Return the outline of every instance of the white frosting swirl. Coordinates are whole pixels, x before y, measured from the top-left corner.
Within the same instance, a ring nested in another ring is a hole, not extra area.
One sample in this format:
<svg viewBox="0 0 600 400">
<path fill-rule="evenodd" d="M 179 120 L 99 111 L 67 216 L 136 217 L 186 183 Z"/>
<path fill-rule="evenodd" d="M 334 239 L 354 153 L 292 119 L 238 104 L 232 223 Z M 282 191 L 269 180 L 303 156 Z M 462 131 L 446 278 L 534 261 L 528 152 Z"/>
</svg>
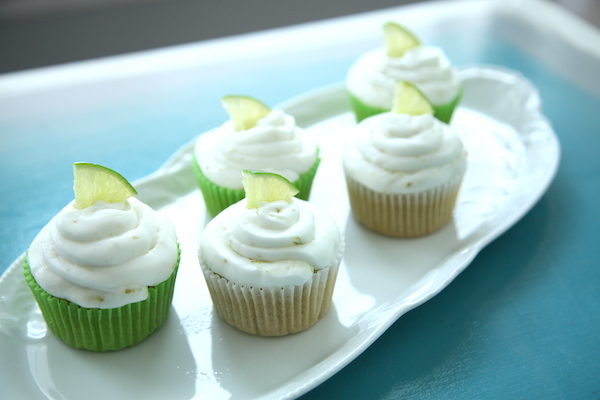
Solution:
<svg viewBox="0 0 600 400">
<path fill-rule="evenodd" d="M 401 80 L 412 82 L 426 95 L 432 104 L 439 105 L 450 102 L 458 93 L 460 86 L 460 81 L 457 72 L 440 48 L 427 46 L 419 46 L 405 52 L 403 56 L 398 58 L 388 57 L 384 48 L 378 48 L 364 54 L 351 66 L 346 81 L 348 90 L 367 104 L 391 110 L 394 96 L 395 82 Z"/>
<path fill-rule="evenodd" d="M 356 127 L 352 139 L 347 142 L 343 157 L 343 163 L 345 172 L 366 186 L 376 191 L 390 193 L 412 193 L 429 189 L 445 182 L 457 174 L 463 174 L 466 168 L 466 154 L 462 141 L 449 125 L 442 123 L 430 114 L 415 116 L 386 112 L 365 119 Z"/>
<path fill-rule="evenodd" d="M 173 224 L 166 218 L 135 198 L 130 198 L 127 202 L 111 203 L 99 201 L 84 209 L 75 209 L 72 201 L 46 225 L 35 238 L 28 252 L 28 258 L 32 274 L 39 285 L 51 295 L 68 300 L 85 308 L 116 308 L 127 304 L 145 300 L 148 294 L 148 286 L 155 286 L 169 278 L 175 267 L 178 255 L 177 241 Z"/>
<path fill-rule="evenodd" d="M 315 271 L 332 265 L 341 255 L 343 243 L 340 230 L 329 215 L 305 201 L 294 198 L 289 204 L 285 201 L 261 202 L 257 209 L 247 209 L 245 200 L 240 201 L 223 211 L 208 224 L 202 233 L 199 249 L 199 257 L 202 264 L 207 266 L 216 273 L 238 284 L 265 287 L 293 285 L 302 285 L 310 279 Z"/>
<path fill-rule="evenodd" d="M 234 189 L 242 189 L 241 170 L 246 169 L 256 169 L 276 173 L 285 177 L 292 182 L 296 181 L 300 175 L 308 171 L 317 159 L 317 149 L 316 144 L 304 136 L 304 130 L 296 126 L 294 118 L 280 110 L 273 110 L 265 117 L 258 121 L 256 126 L 250 129 L 242 131 L 235 131 L 231 120 L 221 126 L 200 136 L 196 142 L 195 154 L 204 175 L 210 180 L 218 185 Z"/>
</svg>

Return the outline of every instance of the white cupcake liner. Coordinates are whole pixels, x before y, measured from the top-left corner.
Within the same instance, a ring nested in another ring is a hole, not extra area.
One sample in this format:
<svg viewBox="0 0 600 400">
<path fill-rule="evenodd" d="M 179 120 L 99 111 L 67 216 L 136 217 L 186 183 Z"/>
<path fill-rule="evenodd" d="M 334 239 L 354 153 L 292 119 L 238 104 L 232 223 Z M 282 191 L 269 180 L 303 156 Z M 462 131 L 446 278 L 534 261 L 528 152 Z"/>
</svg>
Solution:
<svg viewBox="0 0 600 400">
<path fill-rule="evenodd" d="M 215 309 L 221 318 L 241 331 L 258 336 L 281 336 L 299 332 L 307 329 L 313 325 L 326 314 L 330 307 L 335 284 L 343 251 L 343 244 L 338 255 L 331 265 L 315 272 L 310 280 L 302 285 L 289 285 L 281 287 L 267 287 L 249 286 L 231 281 L 212 271 L 210 267 L 200 262 Z"/>
<path fill-rule="evenodd" d="M 423 236 L 434 232 L 444 227 L 451 219 L 464 173 L 456 175 L 445 184 L 420 192 L 406 194 L 398 193 L 382 193 L 369 188 L 346 174 L 346 180 L 352 212 L 354 216 L 361 224 L 370 229 L 388 236 L 401 237 L 414 237 Z"/>
</svg>

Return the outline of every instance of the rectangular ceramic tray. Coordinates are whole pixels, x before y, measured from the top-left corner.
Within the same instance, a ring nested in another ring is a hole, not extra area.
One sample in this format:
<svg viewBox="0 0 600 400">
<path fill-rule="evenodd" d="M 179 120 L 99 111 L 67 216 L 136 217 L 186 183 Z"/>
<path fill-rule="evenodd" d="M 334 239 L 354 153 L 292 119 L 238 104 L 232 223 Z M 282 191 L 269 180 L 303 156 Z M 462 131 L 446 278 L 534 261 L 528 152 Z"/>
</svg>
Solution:
<svg viewBox="0 0 600 400">
<path fill-rule="evenodd" d="M 341 150 L 347 130 L 354 124 L 343 85 L 327 87 L 289 101 L 279 107 L 296 117 L 297 123 L 315 137 L 321 147 L 323 160 L 314 183 L 311 201 L 329 212 L 343 229 L 347 245 L 330 312 L 312 328 L 302 333 L 279 338 L 260 338 L 245 334 L 229 326 L 215 315 L 196 257 L 196 246 L 201 229 L 207 220 L 202 199 L 195 185 L 191 161 L 192 141 L 180 149 L 160 170 L 135 184 L 140 199 L 169 216 L 175 222 L 182 249 L 182 260 L 171 313 L 165 325 L 140 345 L 117 352 L 98 354 L 69 348 L 49 334 L 21 273 L 22 257 L 14 262 L 0 280 L 0 369 L 16 368 L 23 381 L 11 382 L 4 388 L 11 398 L 98 399 L 134 398 L 159 399 L 294 398 L 308 391 L 334 374 L 354 359 L 402 315 L 436 295 L 464 270 L 481 249 L 519 220 L 538 200 L 553 179 L 559 162 L 559 144 L 553 131 L 540 110 L 540 101 L 536 90 L 530 82 L 514 71 L 490 66 L 474 66 L 460 70 L 465 86 L 464 98 L 451 123 L 461 136 L 468 151 L 468 169 L 452 222 L 438 233 L 418 239 L 394 239 L 367 231 L 355 222 L 350 213 L 340 161 Z"/>
</svg>

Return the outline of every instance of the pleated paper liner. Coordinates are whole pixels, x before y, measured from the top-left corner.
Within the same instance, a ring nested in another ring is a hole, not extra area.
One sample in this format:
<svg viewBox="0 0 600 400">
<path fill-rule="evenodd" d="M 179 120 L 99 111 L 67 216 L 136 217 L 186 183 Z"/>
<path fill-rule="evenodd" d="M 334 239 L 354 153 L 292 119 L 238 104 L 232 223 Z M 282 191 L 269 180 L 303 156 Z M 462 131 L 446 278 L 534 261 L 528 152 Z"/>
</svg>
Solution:
<svg viewBox="0 0 600 400">
<path fill-rule="evenodd" d="M 256 336 L 282 336 L 306 330 L 313 325 L 326 314 L 330 307 L 333 290 L 338 270 L 338 266 L 329 267 L 314 273 L 312 279 L 303 285 L 279 287 L 256 287 L 243 285 L 232 282 L 214 272 L 204 265 L 203 270 L 215 309 L 220 317 L 237 329 Z"/>
<path fill-rule="evenodd" d="M 368 105 L 363 102 L 353 94 L 349 92 L 350 101 L 357 123 L 368 117 L 385 112 L 390 111 L 389 109 Z M 461 99 L 463 92 L 463 87 L 461 86 L 455 98 L 446 104 L 437 105 L 433 105 L 434 112 L 434 116 L 441 121 L 446 123 L 450 123 L 454 111 Z"/>
<path fill-rule="evenodd" d="M 327 313 L 330 307 L 335 284 L 344 249 L 343 242 L 336 258 L 330 266 L 314 272 L 312 278 L 303 285 L 289 285 L 282 287 L 255 287 L 232 282 L 213 271 L 201 261 L 201 265 L 215 310 L 221 318 L 234 327 L 249 334 L 266 337 L 273 336 L 282 336 L 303 331 L 311 327 Z"/>
<path fill-rule="evenodd" d="M 374 231 L 389 236 L 406 238 L 423 236 L 439 230 L 445 226 L 451 219 L 462 180 L 464 174 L 459 174 L 445 184 L 422 192 L 407 194 L 382 193 L 371 189 L 346 174 L 346 180 L 352 213 L 361 224 Z"/>
<path fill-rule="evenodd" d="M 194 154 L 193 159 L 194 169 L 196 178 L 204 199 L 206 207 L 210 215 L 214 217 L 226 208 L 244 198 L 245 194 L 243 189 L 232 189 L 217 185 L 211 181 L 204 175 Z M 319 166 L 321 160 L 319 156 L 309 170 L 304 173 L 293 183 L 300 192 L 295 196 L 304 200 L 308 200 L 311 190 L 313 181 Z"/>
<path fill-rule="evenodd" d="M 174 287 L 179 265 L 180 255 L 178 259 L 170 278 L 154 287 L 148 287 L 148 296 L 146 300 L 111 309 L 85 308 L 66 300 L 52 296 L 40 287 L 35 280 L 32 274 L 26 256 L 24 264 L 24 272 L 25 278 L 36 300 L 49 329 L 54 335 L 65 343 L 75 348 L 99 352 L 122 349 L 140 343 L 165 322 L 172 302 Z"/>
</svg>

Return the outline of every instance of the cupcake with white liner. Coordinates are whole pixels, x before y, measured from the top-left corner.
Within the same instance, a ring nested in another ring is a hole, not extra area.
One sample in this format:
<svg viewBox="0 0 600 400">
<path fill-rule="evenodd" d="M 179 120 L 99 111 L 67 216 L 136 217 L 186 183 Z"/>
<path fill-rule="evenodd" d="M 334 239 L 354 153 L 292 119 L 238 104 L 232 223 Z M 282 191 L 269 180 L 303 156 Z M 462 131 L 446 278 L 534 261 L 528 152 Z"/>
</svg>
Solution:
<svg viewBox="0 0 600 400">
<path fill-rule="evenodd" d="M 244 171 L 245 199 L 225 209 L 207 225 L 202 234 L 199 246 L 199 259 L 216 312 L 231 325 L 247 333 L 259 336 L 281 336 L 306 330 L 324 316 L 330 308 L 335 283 L 344 248 L 344 242 L 340 229 L 328 214 L 306 201 L 293 197 L 297 190 L 291 183 L 281 176 L 260 171 Z"/>
<path fill-rule="evenodd" d="M 246 96 L 231 95 L 223 98 L 223 103 L 231 118 L 221 126 L 199 136 L 196 142 L 194 152 L 194 167 L 197 180 L 209 214 L 213 217 L 230 205 L 243 199 L 244 193 L 240 171 L 247 169 L 262 170 L 280 174 L 293 183 L 299 190 L 297 197 L 308 201 L 313 180 L 320 162 L 319 150 L 315 142 L 306 135 L 304 130 L 296 125 L 294 117 L 281 110 L 272 110 L 259 100 Z"/>
<path fill-rule="evenodd" d="M 408 81 L 417 86 L 425 95 L 433 106 L 434 116 L 444 122 L 449 123 L 455 109 L 461 98 L 463 89 L 458 73 L 441 48 L 432 46 L 422 45 L 418 38 L 402 26 L 393 22 L 389 22 L 384 25 L 385 46 L 374 49 L 364 54 L 355 61 L 350 68 L 346 80 L 346 84 L 350 97 L 352 107 L 359 122 L 366 117 L 391 110 L 393 104 L 395 83 L 399 80 Z"/>
<path fill-rule="evenodd" d="M 460 138 L 450 126 L 433 117 L 431 106 L 424 95 L 411 83 L 399 81 L 396 85 L 396 98 L 392 111 L 371 116 L 358 124 L 351 133 L 343 154 L 343 164 L 350 202 L 353 215 L 361 224 L 374 231 L 394 237 L 415 237 L 430 234 L 442 228 L 451 220 L 459 191 L 467 166 L 466 151 Z"/>
</svg>

